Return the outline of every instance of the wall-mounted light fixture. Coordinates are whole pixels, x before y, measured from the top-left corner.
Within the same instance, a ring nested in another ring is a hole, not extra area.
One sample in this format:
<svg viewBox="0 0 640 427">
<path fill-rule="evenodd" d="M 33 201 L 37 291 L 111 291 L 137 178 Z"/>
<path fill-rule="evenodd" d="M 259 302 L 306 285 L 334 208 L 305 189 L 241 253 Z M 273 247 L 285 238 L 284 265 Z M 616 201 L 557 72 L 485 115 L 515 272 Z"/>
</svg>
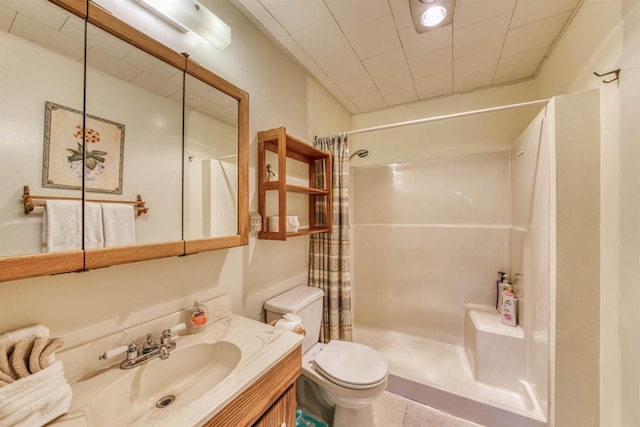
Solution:
<svg viewBox="0 0 640 427">
<path fill-rule="evenodd" d="M 422 33 L 451 24 L 452 24 L 455 5 L 455 0 L 409 0 L 410 8 L 413 22 L 417 33 Z"/>
<path fill-rule="evenodd" d="M 182 33 L 186 33 L 192 31 L 202 37 L 218 49 L 223 50 L 231 44 L 231 29 L 227 24 L 210 11 L 197 0 L 134 0 L 155 15 Z"/>
</svg>

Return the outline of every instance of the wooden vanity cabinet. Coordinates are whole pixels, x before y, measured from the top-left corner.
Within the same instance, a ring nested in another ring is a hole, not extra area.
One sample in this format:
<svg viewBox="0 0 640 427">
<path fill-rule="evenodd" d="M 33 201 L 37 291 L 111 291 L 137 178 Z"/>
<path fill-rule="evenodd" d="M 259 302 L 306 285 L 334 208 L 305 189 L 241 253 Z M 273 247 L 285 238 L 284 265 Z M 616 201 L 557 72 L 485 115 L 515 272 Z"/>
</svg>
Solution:
<svg viewBox="0 0 640 427">
<path fill-rule="evenodd" d="M 267 411 L 254 425 L 254 427 L 295 427 L 296 423 L 296 387 L 294 383 Z"/>
<path fill-rule="evenodd" d="M 302 351 L 300 344 L 252 384 L 243 392 L 208 421 L 203 424 L 204 427 L 247 427 L 251 426 L 260 427 L 295 427 L 296 400 L 295 395 L 295 381 L 301 374 Z"/>
</svg>

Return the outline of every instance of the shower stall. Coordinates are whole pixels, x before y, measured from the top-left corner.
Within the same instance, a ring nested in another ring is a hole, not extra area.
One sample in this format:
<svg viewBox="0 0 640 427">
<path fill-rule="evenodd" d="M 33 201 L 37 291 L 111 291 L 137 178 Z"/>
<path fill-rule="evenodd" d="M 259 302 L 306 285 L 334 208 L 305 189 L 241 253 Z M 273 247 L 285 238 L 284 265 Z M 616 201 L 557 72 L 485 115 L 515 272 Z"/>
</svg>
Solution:
<svg viewBox="0 0 640 427">
<path fill-rule="evenodd" d="M 390 363 L 389 390 L 484 425 L 533 427 L 550 424 L 572 408 L 559 395 L 574 387 L 583 403 L 597 395 L 597 335 L 597 318 L 588 316 L 587 306 L 597 313 L 598 273 L 598 181 L 599 137 L 597 92 L 590 92 L 551 99 L 506 150 L 427 158 L 352 168 L 351 183 L 353 255 L 354 339 L 379 350 Z M 508 272 L 514 282 L 518 274 L 519 325 L 512 328 L 501 323 L 496 307 L 498 271 Z M 579 371 L 594 371 L 578 380 L 565 375 L 580 339 L 581 357 Z M 473 125 L 470 120 L 458 117 L 456 126 Z M 430 125 L 421 125 L 427 139 Z M 596 167 L 589 174 L 584 166 Z M 572 252 L 576 258 L 561 255 Z"/>
</svg>

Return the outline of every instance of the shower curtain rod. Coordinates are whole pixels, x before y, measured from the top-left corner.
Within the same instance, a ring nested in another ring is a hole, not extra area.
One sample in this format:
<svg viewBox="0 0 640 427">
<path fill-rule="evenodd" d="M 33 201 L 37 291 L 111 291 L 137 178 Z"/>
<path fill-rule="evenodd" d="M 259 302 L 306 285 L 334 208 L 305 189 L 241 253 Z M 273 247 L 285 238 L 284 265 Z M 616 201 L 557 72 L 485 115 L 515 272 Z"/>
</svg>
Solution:
<svg viewBox="0 0 640 427">
<path fill-rule="evenodd" d="M 455 118 L 468 116 L 485 113 L 520 107 L 546 103 L 550 101 L 550 97 L 546 99 L 543 99 L 519 103 L 470 111 L 439 116 L 425 118 L 377 126 L 366 128 L 345 132 L 346 135 L 349 135 L 374 131 L 404 126 L 431 122 Z"/>
</svg>

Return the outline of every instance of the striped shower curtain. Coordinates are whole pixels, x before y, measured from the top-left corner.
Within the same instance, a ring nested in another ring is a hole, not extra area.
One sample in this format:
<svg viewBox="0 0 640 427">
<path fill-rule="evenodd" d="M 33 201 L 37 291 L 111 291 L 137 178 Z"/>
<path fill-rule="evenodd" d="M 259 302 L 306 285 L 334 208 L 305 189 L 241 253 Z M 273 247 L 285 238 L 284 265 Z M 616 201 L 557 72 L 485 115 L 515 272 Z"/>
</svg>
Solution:
<svg viewBox="0 0 640 427">
<path fill-rule="evenodd" d="M 320 337 L 320 341 L 325 343 L 334 339 L 352 341 L 352 335 L 349 228 L 349 193 L 348 189 L 349 157 L 346 134 L 316 137 L 314 146 L 318 149 L 332 152 L 332 193 L 333 205 L 330 211 L 332 215 L 332 232 L 311 235 L 310 242 L 309 273 L 309 286 L 321 288 L 324 292 L 323 316 Z M 323 164 L 317 164 L 315 177 L 317 188 L 324 188 L 325 172 Z M 316 200 L 316 219 L 323 223 L 326 201 L 319 196 Z"/>
</svg>

